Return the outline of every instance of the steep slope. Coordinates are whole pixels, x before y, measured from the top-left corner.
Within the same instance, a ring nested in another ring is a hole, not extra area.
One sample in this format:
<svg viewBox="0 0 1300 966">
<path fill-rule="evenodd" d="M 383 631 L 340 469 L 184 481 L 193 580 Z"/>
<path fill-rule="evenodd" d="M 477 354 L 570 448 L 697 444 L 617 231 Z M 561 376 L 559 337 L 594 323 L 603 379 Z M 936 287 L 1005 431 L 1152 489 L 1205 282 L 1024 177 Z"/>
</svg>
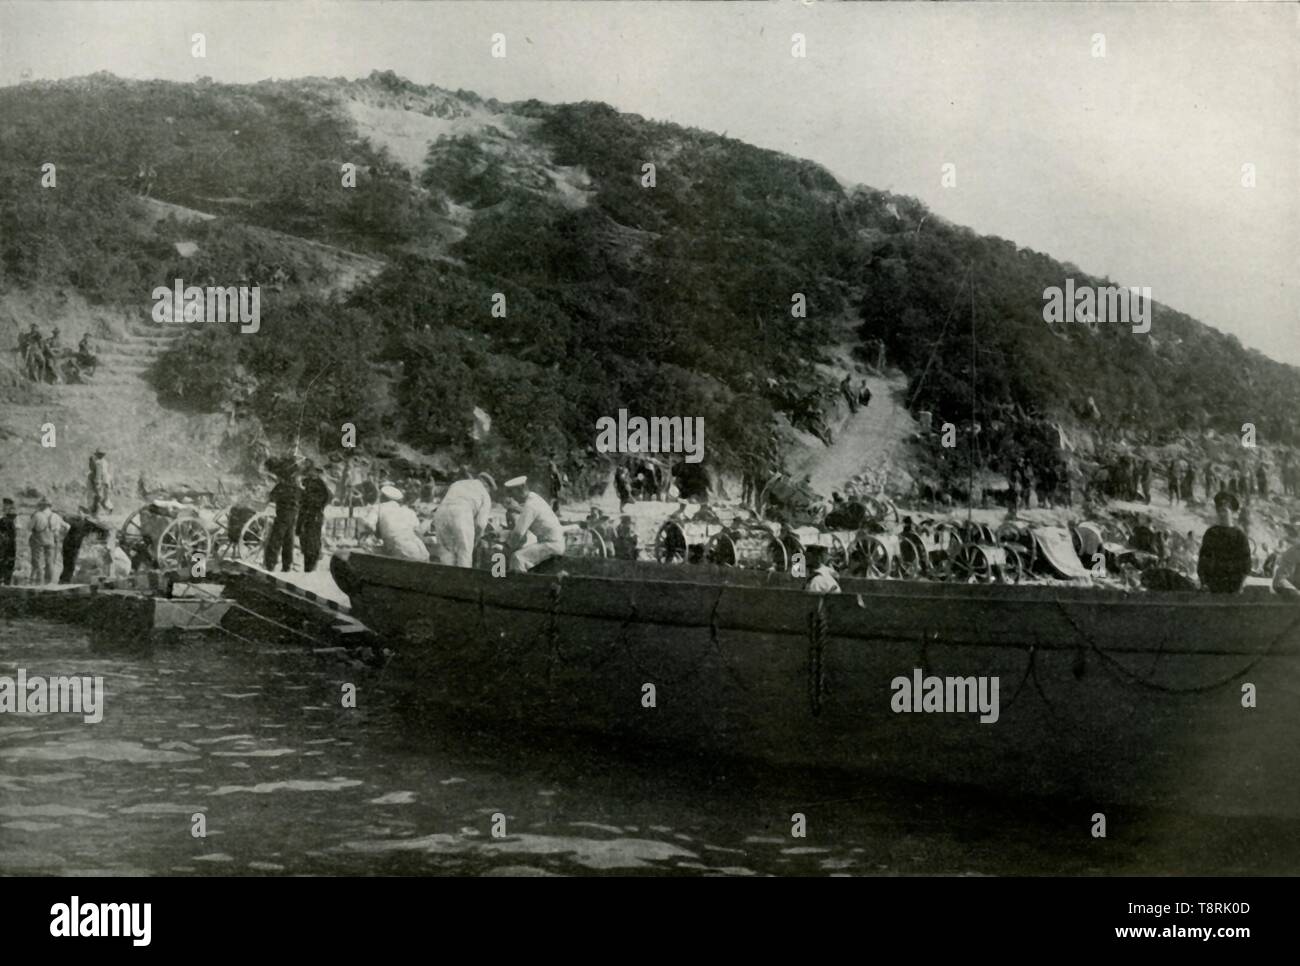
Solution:
<svg viewBox="0 0 1300 966">
<path fill-rule="evenodd" d="M 501 103 L 376 72 L 363 80 L 300 79 L 243 86 L 124 81 L 107 75 L 0 89 L 0 150 L 13 161 L 0 175 L 0 307 L 79 331 L 55 293 L 81 299 L 97 314 L 93 335 L 123 341 L 107 354 L 133 380 L 155 354 L 162 402 L 177 419 L 222 411 L 250 438 L 260 433 L 337 450 L 340 424 L 354 423 L 371 453 L 407 444 L 496 469 L 535 470 L 556 456 L 588 484 L 608 474 L 608 460 L 593 453 L 594 422 L 622 408 L 705 417 L 711 470 L 733 475 L 747 465 L 810 472 L 824 488 L 885 460 L 912 461 L 901 441 L 912 432 L 902 398 L 964 427 L 981 422 L 980 461 L 997 467 L 1016 457 L 1017 443 L 1064 433 L 1085 445 L 1121 436 L 1148 448 L 1213 430 L 1234 433 L 1249 418 L 1268 442 L 1300 440 L 1300 371 L 1273 362 L 1159 303 L 1148 336 L 1082 326 L 1054 330 L 1042 321 L 1043 292 L 1065 280 L 1106 283 L 1041 254 L 949 224 L 912 199 L 843 184 L 817 165 L 705 132 L 623 114 L 603 104 Z M 266 295 L 262 338 L 208 330 L 166 343 L 131 341 L 154 286 L 178 277 L 234 284 L 282 280 Z M 809 443 L 813 427 L 842 420 L 834 387 L 862 340 L 879 338 L 903 378 L 879 381 L 871 408 L 843 425 L 831 450 Z M 40 189 L 30 174 L 54 158 L 59 187 Z M 492 433 L 475 434 L 475 408 L 492 416 Z M 81 394 L 105 406 L 107 385 Z M 971 413 L 971 383 L 978 385 L 980 411 Z M 201 443 L 213 467 L 226 458 Z"/>
</svg>

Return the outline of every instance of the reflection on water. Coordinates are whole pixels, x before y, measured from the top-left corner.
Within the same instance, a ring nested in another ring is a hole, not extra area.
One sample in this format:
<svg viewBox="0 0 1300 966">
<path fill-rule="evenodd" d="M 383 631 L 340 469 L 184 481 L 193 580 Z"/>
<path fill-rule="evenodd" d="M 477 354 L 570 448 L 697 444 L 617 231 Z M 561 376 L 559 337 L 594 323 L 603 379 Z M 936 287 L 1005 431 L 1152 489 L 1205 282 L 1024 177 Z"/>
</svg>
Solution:
<svg viewBox="0 0 1300 966">
<path fill-rule="evenodd" d="M 512 735 L 429 719 L 382 692 L 382 674 L 302 651 L 264 648 L 213 638 L 157 648 L 151 655 L 92 653 L 82 628 L 37 621 L 0 623 L 0 673 L 101 675 L 105 686 L 104 721 L 90 726 L 77 715 L 0 715 L 0 871 L 12 874 L 456 874 L 477 875 L 634 874 L 809 875 L 914 874 L 1288 872 L 1300 871 L 1300 832 L 1294 823 L 1108 815 L 1108 840 L 1090 837 L 1092 807 L 1050 803 L 1006 803 L 938 789 L 893 787 L 861 778 L 776 772 L 677 753 L 666 755 L 598 747 L 591 739 Z M 342 707 L 342 684 L 356 684 L 359 708 Z M 807 837 L 791 837 L 792 814 L 806 816 Z M 206 824 L 206 838 L 192 835 L 198 813 Z"/>
</svg>

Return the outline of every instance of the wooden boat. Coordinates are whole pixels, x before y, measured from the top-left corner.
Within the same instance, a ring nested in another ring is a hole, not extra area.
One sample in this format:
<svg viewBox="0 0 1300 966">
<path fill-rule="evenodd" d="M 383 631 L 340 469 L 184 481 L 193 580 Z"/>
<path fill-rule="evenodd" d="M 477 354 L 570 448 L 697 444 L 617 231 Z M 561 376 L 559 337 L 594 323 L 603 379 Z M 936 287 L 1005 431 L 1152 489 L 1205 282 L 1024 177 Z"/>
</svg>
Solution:
<svg viewBox="0 0 1300 966">
<path fill-rule="evenodd" d="M 841 595 L 811 595 L 789 575 L 597 559 L 555 559 L 531 574 L 494 578 L 488 572 L 353 553 L 334 556 L 331 569 L 359 619 L 397 649 L 397 665 L 384 675 L 447 708 L 515 723 L 519 728 L 579 730 L 795 766 L 853 770 L 910 780 L 973 784 L 1006 794 L 1062 797 L 1085 818 L 1111 803 L 1230 815 L 1300 816 L 1300 605 L 1270 594 L 1128 593 L 1079 587 L 843 580 Z M 925 676 L 998 679 L 998 720 L 984 724 L 976 712 L 893 711 L 896 679 L 912 679 L 917 669 Z M 654 707 L 645 707 L 646 684 L 655 685 Z"/>
</svg>

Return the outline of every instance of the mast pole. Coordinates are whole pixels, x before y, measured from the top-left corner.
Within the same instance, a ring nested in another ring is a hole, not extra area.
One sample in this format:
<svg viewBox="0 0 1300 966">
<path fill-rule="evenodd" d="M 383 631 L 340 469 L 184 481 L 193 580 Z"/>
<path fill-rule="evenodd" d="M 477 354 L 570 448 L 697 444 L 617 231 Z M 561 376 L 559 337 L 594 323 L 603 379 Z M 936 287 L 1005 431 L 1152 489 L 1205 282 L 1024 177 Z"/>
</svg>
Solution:
<svg viewBox="0 0 1300 966">
<path fill-rule="evenodd" d="M 969 458 L 967 523 L 971 522 L 973 507 L 973 482 L 975 463 L 976 442 L 975 438 L 977 425 L 975 417 L 976 411 L 976 359 L 975 336 L 975 306 L 974 299 L 973 266 L 972 262 L 970 274 L 971 312 L 971 386 L 972 396 Z"/>
</svg>

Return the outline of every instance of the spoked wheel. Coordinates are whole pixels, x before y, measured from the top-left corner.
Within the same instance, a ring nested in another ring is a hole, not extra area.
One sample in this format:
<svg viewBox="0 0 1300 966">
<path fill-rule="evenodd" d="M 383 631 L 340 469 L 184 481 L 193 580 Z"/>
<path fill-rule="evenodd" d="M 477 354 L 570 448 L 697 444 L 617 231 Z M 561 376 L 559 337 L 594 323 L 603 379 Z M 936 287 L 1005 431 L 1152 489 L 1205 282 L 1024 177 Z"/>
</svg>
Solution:
<svg viewBox="0 0 1300 966">
<path fill-rule="evenodd" d="M 947 570 L 947 579 L 963 583 L 988 583 L 994 578 L 993 563 L 983 546 L 975 544 L 966 544 L 960 548 L 954 556 L 949 559 Z"/>
<path fill-rule="evenodd" d="M 856 542 L 850 553 L 852 564 L 851 569 L 854 574 L 878 579 L 888 577 L 894 561 L 889 547 L 877 537 L 868 535 Z"/>
<path fill-rule="evenodd" d="M 262 512 L 255 515 L 248 520 L 241 529 L 239 537 L 233 550 L 235 559 L 246 562 L 255 562 L 259 557 L 266 542 L 274 518 L 272 514 Z"/>
<path fill-rule="evenodd" d="M 1019 584 L 1029 575 L 1025 562 L 1018 545 L 1004 543 L 998 549 L 1002 556 L 1001 562 L 995 566 L 999 582 Z"/>
<path fill-rule="evenodd" d="M 778 572 L 786 572 L 789 568 L 789 554 L 784 544 L 774 536 L 767 541 L 767 550 L 766 554 L 768 569 Z"/>
<path fill-rule="evenodd" d="M 716 534 L 710 538 L 705 547 L 704 556 L 706 562 L 712 564 L 731 567 L 737 565 L 738 559 L 735 543 L 732 537 L 724 531 Z"/>
<path fill-rule="evenodd" d="M 138 550 L 148 544 L 148 539 L 144 533 L 141 523 L 141 509 L 137 508 L 128 516 L 119 529 L 117 539 L 118 543 L 128 555 L 134 557 Z"/>
<path fill-rule="evenodd" d="M 949 559 L 953 557 L 963 544 L 961 533 L 954 524 L 944 522 L 935 527 L 933 535 L 936 550 L 942 553 Z"/>
<path fill-rule="evenodd" d="M 684 562 L 687 558 L 687 543 L 684 529 L 676 521 L 665 521 L 656 534 L 654 548 L 654 558 L 657 562 L 678 564 Z"/>
<path fill-rule="evenodd" d="M 1021 563 L 1026 573 L 1031 572 L 1034 568 L 1037 558 L 1037 546 L 1032 532 L 1027 525 L 1008 522 L 1001 525 L 996 532 L 998 545 L 1009 545 L 1017 551 L 1021 559 Z"/>
<path fill-rule="evenodd" d="M 781 535 L 779 539 L 783 546 L 788 557 L 793 560 L 795 554 L 802 554 L 806 560 L 806 549 L 798 536 L 791 530 L 786 529 Z"/>
<path fill-rule="evenodd" d="M 155 550 L 155 558 L 159 567 L 166 570 L 175 570 L 186 569 L 190 566 L 193 552 L 200 552 L 206 557 L 210 557 L 212 548 L 212 536 L 200 520 L 194 517 L 180 517 L 169 524 L 160 535 Z"/>
<path fill-rule="evenodd" d="M 589 531 L 592 535 L 591 550 L 592 555 L 601 558 L 613 557 L 612 549 L 609 545 L 600 531 L 593 528 Z"/>
<path fill-rule="evenodd" d="M 926 552 L 924 545 L 920 538 L 910 533 L 905 535 L 900 539 L 898 559 L 898 569 L 900 576 L 909 579 L 919 578 L 924 572 Z"/>
</svg>

